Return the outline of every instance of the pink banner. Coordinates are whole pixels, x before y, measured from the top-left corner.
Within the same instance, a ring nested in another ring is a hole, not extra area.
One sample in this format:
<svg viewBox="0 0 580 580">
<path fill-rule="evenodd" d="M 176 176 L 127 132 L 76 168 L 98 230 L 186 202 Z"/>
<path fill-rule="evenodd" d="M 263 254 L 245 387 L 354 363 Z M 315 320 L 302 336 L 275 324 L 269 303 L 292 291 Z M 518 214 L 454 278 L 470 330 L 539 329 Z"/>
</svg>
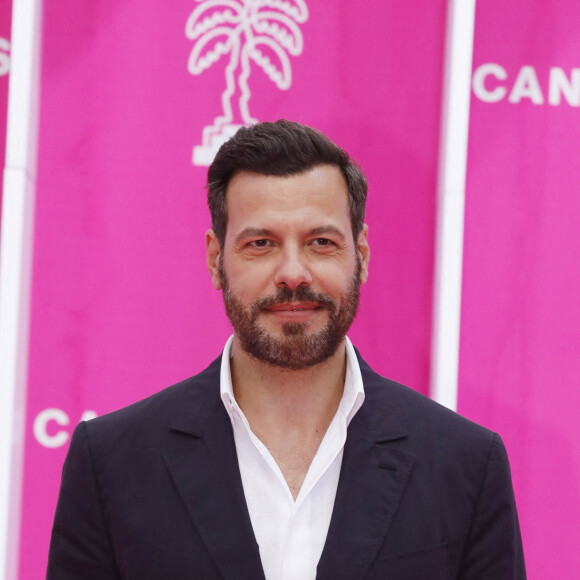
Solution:
<svg viewBox="0 0 580 580">
<path fill-rule="evenodd" d="M 446 2 L 442 0 L 426 3 L 301 0 L 271 3 L 279 27 L 265 21 L 255 25 L 272 41 L 251 46 L 245 38 L 211 36 L 218 21 L 213 3 L 179 0 L 169 3 L 103 0 L 66 0 L 45 3 L 38 189 L 37 195 L 27 429 L 20 579 L 35 580 L 43 576 L 62 463 L 72 428 L 83 417 L 105 413 L 134 401 L 201 370 L 220 352 L 230 331 L 218 293 L 212 289 L 204 258 L 204 231 L 210 226 L 204 188 L 207 158 L 217 142 L 242 120 L 289 118 L 320 128 L 347 149 L 362 165 L 370 181 L 368 217 L 372 255 L 369 283 L 363 288 L 361 311 L 350 336 L 377 371 L 426 393 L 429 367 L 436 171 Z"/>
<path fill-rule="evenodd" d="M 510 456 L 530 580 L 576 577 L 580 568 L 580 523 L 580 440 L 578 426 L 580 399 L 577 378 L 580 373 L 580 277 L 577 266 L 580 256 L 579 148 L 580 136 L 580 5 L 576 0 L 505 2 L 490 0 L 477 4 L 466 211 L 464 282 L 461 338 L 459 412 L 503 434 Z"/>
</svg>

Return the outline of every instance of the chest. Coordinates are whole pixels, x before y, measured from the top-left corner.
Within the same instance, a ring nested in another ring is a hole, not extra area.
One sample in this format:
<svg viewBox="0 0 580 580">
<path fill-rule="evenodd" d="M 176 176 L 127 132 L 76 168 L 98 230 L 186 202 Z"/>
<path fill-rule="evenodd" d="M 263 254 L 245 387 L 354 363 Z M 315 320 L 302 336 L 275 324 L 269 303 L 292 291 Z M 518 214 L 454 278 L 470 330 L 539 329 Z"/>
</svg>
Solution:
<svg viewBox="0 0 580 580">
<path fill-rule="evenodd" d="M 299 448 L 289 453 L 287 448 L 276 460 L 271 452 L 262 454 L 256 447 L 249 449 L 238 445 L 238 456 L 244 494 L 266 578 L 276 580 L 314 580 L 316 576 L 316 567 L 322 553 L 333 511 L 342 460 L 342 451 L 333 458 L 326 456 L 326 461 L 321 461 L 322 455 L 311 449 L 309 454 Z"/>
<path fill-rule="evenodd" d="M 311 465 L 316 455 L 323 437 L 317 437 L 308 439 L 298 437 L 285 441 L 278 438 L 270 439 L 263 442 L 279 468 L 289 488 L 294 500 L 296 500 Z"/>
</svg>

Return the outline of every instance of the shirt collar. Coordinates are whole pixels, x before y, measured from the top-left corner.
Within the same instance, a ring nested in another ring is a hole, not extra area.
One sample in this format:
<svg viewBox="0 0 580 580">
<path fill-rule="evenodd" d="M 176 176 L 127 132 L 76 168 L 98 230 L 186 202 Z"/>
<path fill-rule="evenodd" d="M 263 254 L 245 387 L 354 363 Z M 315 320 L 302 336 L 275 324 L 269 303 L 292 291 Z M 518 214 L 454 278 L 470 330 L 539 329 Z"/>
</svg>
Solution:
<svg viewBox="0 0 580 580">
<path fill-rule="evenodd" d="M 344 389 L 337 413 L 346 419 L 347 426 L 363 404 L 365 396 L 361 372 L 357 357 L 353 346 L 349 338 L 345 336 L 346 350 L 346 368 Z M 231 420 L 233 421 L 233 410 L 237 410 L 239 414 L 243 414 L 235 399 L 232 386 L 230 361 L 233 354 L 233 334 L 226 343 L 222 355 L 220 375 L 220 393 L 222 401 Z"/>
</svg>

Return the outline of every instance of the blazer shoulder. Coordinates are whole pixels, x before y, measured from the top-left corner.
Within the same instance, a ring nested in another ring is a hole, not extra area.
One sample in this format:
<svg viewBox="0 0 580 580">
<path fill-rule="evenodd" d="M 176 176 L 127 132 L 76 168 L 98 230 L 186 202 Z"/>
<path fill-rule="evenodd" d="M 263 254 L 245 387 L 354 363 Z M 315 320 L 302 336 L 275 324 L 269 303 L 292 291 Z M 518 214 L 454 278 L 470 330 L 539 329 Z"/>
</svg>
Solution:
<svg viewBox="0 0 580 580">
<path fill-rule="evenodd" d="M 494 441 L 501 440 L 496 434 L 487 428 L 472 421 L 436 402 L 424 395 L 408 387 L 377 374 L 359 355 L 359 362 L 365 390 L 365 402 L 369 403 L 368 408 L 380 411 L 382 409 L 390 415 L 395 416 L 408 433 L 421 433 L 428 437 L 436 437 L 438 441 L 443 443 L 447 441 L 452 442 L 454 446 L 461 445 L 462 440 L 466 447 L 473 448 L 473 444 L 488 448 Z"/>
</svg>

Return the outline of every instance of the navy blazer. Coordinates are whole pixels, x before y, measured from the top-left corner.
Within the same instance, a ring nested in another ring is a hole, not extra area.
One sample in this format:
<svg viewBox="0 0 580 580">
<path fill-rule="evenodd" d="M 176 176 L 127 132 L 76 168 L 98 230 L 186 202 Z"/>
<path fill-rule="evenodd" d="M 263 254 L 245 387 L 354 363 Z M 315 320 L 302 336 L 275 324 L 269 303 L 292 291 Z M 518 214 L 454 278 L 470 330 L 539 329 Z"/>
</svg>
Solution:
<svg viewBox="0 0 580 580">
<path fill-rule="evenodd" d="M 231 424 L 219 395 L 220 357 L 200 374 L 119 411 L 79 424 L 73 435 L 64 468 L 52 535 L 47 580 L 264 580 L 264 575 L 244 496 Z M 413 391 L 377 375 L 359 356 L 366 398 L 349 427 L 335 503 L 326 542 L 316 571 L 319 580 L 361 580 L 526 579 L 523 553 L 507 455 L 500 437 Z"/>
</svg>

